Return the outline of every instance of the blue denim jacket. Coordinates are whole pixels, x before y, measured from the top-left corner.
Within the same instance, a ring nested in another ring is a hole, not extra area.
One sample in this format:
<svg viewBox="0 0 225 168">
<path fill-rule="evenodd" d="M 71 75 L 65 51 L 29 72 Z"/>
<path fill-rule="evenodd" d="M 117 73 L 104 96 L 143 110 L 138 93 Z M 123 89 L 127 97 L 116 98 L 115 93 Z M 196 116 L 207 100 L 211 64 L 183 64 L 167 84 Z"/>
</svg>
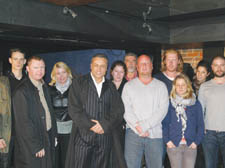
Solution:
<svg viewBox="0 0 225 168">
<path fill-rule="evenodd" d="M 184 136 L 187 142 L 188 147 L 193 141 L 196 145 L 199 145 L 204 135 L 204 125 L 202 108 L 200 103 L 197 99 L 195 103 L 196 104 L 189 106 L 188 105 L 186 109 L 187 121 L 187 127 L 184 133 Z M 178 123 L 178 121 L 175 110 L 170 101 L 168 112 L 162 123 L 163 129 L 163 139 L 166 144 L 170 141 L 172 141 L 176 147 L 177 146 L 178 146 L 182 138 L 182 124 L 180 119 Z"/>
</svg>

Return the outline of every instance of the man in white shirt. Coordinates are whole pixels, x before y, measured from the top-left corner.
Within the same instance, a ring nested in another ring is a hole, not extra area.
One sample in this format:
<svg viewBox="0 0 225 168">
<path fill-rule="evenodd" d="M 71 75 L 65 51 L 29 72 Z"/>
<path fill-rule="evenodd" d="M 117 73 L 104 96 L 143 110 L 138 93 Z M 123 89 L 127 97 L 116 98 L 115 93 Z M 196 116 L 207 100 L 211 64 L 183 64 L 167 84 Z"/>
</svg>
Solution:
<svg viewBox="0 0 225 168">
<path fill-rule="evenodd" d="M 91 66 L 91 71 L 89 74 L 79 77 L 75 78 L 72 83 L 69 93 L 69 102 L 68 106 L 70 115 L 73 121 L 73 126 L 71 135 L 66 163 L 66 168 L 89 168 L 93 167 L 98 168 L 109 168 L 109 162 L 112 145 L 119 145 L 112 142 L 116 138 L 114 134 L 118 125 L 122 124 L 123 118 L 124 109 L 122 101 L 119 94 L 116 89 L 112 82 L 108 80 L 104 77 L 107 70 L 108 61 L 106 56 L 103 54 L 97 54 L 92 57 L 90 68 Z M 120 167 L 124 167 L 124 165 L 120 165 Z M 122 158 L 118 158 L 119 161 Z"/>
<path fill-rule="evenodd" d="M 125 108 L 125 112 L 124 117 L 127 123 L 127 126 L 125 142 L 125 157 L 127 164 L 128 168 L 136 168 L 140 167 L 143 153 L 145 156 L 147 167 L 162 168 L 163 164 L 163 160 L 164 148 L 162 136 L 162 127 L 161 123 L 165 116 L 167 112 L 168 108 L 168 92 L 166 87 L 164 83 L 152 77 L 152 71 L 153 67 L 151 59 L 148 55 L 140 55 L 137 61 L 137 69 L 139 76 L 126 84 L 123 91 L 122 96 Z"/>
</svg>

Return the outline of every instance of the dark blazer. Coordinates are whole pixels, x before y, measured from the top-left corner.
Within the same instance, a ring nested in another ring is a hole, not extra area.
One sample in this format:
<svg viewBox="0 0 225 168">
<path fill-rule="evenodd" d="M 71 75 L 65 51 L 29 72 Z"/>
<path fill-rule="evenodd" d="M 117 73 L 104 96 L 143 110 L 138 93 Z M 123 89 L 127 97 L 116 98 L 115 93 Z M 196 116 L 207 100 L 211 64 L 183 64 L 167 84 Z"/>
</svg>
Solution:
<svg viewBox="0 0 225 168">
<path fill-rule="evenodd" d="M 114 130 L 118 125 L 122 123 L 123 119 L 124 107 L 120 96 L 118 92 L 112 82 L 106 79 L 103 84 L 100 99 L 95 86 L 90 74 L 87 75 L 75 78 L 73 80 L 69 93 L 69 113 L 73 121 L 73 126 L 69 144 L 70 148 L 68 150 L 66 164 L 66 168 L 73 168 L 74 162 L 75 162 L 73 158 L 75 152 L 74 143 L 75 137 L 78 136 L 85 142 L 90 145 L 96 145 L 93 143 L 97 143 L 104 147 L 109 147 L 113 144 L 114 138 Z M 98 120 L 102 127 L 103 127 L 104 133 L 103 135 L 99 135 L 92 132 L 90 128 L 96 124 L 90 120 L 92 119 Z M 121 147 L 120 147 L 118 152 L 119 158 L 118 159 L 121 164 L 121 168 L 125 168 L 125 161 L 123 157 Z M 121 144 L 116 144 L 119 146 Z"/>
<path fill-rule="evenodd" d="M 15 121 L 15 153 L 14 162 L 15 168 L 52 168 L 52 165 L 50 157 L 54 160 L 54 143 L 56 135 L 56 124 L 55 119 L 52 108 L 50 96 L 47 85 L 43 84 L 43 90 L 44 94 L 51 116 L 52 125 L 51 132 L 50 136 L 47 135 L 45 115 L 45 111 L 40 100 L 38 90 L 32 83 L 29 78 L 26 78 L 17 89 L 13 97 L 13 105 Z M 44 148 L 45 150 L 45 157 L 41 158 L 35 157 L 35 154 Z"/>
<path fill-rule="evenodd" d="M 202 108 L 200 103 L 197 99 L 194 105 L 186 107 L 187 123 L 187 127 L 184 133 L 185 138 L 188 146 L 193 142 L 197 145 L 199 145 L 204 135 L 204 125 Z M 173 142 L 175 146 L 178 146 L 182 138 L 182 124 L 181 119 L 178 123 L 175 109 L 170 102 L 168 112 L 162 124 L 163 126 L 163 138 L 165 143 L 167 143 L 171 140 Z"/>
</svg>

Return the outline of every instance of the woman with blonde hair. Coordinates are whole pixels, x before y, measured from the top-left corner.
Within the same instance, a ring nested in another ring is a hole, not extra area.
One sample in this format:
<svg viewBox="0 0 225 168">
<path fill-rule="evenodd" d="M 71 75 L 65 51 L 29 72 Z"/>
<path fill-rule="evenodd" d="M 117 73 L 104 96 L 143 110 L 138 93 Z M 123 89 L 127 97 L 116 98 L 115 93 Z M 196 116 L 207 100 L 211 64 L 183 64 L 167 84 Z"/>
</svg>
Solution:
<svg viewBox="0 0 225 168">
<path fill-rule="evenodd" d="M 204 125 L 202 108 L 200 102 L 196 98 L 193 91 L 190 80 L 185 74 L 180 74 L 174 79 L 172 89 L 170 96 L 170 102 L 168 112 L 163 122 L 163 139 L 167 146 L 167 153 L 169 157 L 170 163 L 172 168 L 194 168 L 197 154 L 197 145 L 199 145 L 203 137 L 204 133 Z"/>
<path fill-rule="evenodd" d="M 69 115 L 68 112 L 68 98 L 69 88 L 72 82 L 72 74 L 70 68 L 63 62 L 57 62 L 54 66 L 52 71 L 51 74 L 51 82 L 49 83 L 50 87 L 51 98 L 57 123 L 58 143 L 56 149 L 56 168 L 65 168 L 65 162 L 70 133 L 71 133 L 72 125 L 72 120 Z"/>
</svg>

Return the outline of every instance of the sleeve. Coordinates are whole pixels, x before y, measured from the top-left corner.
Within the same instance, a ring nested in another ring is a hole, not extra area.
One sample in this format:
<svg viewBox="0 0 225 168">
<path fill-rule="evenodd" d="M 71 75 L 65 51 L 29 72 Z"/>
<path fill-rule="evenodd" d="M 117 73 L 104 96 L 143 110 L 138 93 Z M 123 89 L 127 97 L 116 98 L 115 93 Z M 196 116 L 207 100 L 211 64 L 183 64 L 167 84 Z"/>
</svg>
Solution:
<svg viewBox="0 0 225 168">
<path fill-rule="evenodd" d="M 199 145 L 204 135 L 204 123 L 203 116 L 202 107 L 200 103 L 199 102 L 198 100 L 197 105 L 197 109 L 196 107 L 197 112 L 196 110 L 197 116 L 197 120 L 196 118 L 197 122 L 197 126 L 196 133 L 197 131 L 196 135 L 197 135 L 195 140 L 195 144 L 198 145 Z"/>
<path fill-rule="evenodd" d="M 203 117 L 205 115 L 206 101 L 205 100 L 204 91 L 204 87 L 203 83 L 200 87 L 199 92 L 198 99 L 200 102 L 202 107 Z"/>
<path fill-rule="evenodd" d="M 159 88 L 160 90 L 158 93 L 156 98 L 158 102 L 157 103 L 157 107 L 154 112 L 152 116 L 148 118 L 144 119 L 146 120 L 139 121 L 141 128 L 146 128 L 142 130 L 144 131 L 143 132 L 147 131 L 147 130 L 151 129 L 160 124 L 166 115 L 168 110 L 169 100 L 168 92 L 166 86 L 163 84 L 161 88 Z"/>
<path fill-rule="evenodd" d="M 9 79 L 4 76 L 0 76 L 0 139 L 4 139 L 6 140 L 8 136 L 11 132 L 11 120 L 8 118 L 11 118 L 11 100 L 9 84 Z M 10 133 L 7 132 L 10 131 Z"/>
<path fill-rule="evenodd" d="M 163 137 L 164 142 L 167 143 L 170 141 L 169 136 L 169 127 L 171 120 L 171 110 L 169 105 L 167 116 L 166 114 L 166 116 L 162 122 Z"/>
<path fill-rule="evenodd" d="M 74 78 L 71 86 L 69 91 L 68 102 L 68 110 L 69 114 L 76 126 L 80 129 L 90 130 L 91 127 L 95 125 L 95 123 L 90 120 L 84 110 L 82 100 L 81 89 L 80 85 L 78 81 L 78 78 Z"/>
<path fill-rule="evenodd" d="M 15 120 L 15 127 L 16 133 L 20 140 L 24 141 L 24 144 L 29 148 L 33 155 L 34 155 L 42 149 L 44 148 L 44 145 L 41 139 L 40 135 L 38 135 L 36 131 L 37 129 L 34 124 L 30 116 L 29 111 L 29 105 L 28 96 L 25 96 L 24 92 L 21 90 L 17 90 L 14 95 L 13 98 L 13 109 Z"/>
<path fill-rule="evenodd" d="M 134 112 L 133 106 L 132 103 L 132 99 L 129 93 L 132 91 L 130 89 L 129 91 L 129 86 L 127 84 L 129 83 L 125 84 L 122 94 L 122 98 L 125 108 L 124 118 L 126 122 L 131 129 L 135 130 L 135 127 L 138 121 L 138 119 L 135 113 Z"/>
<path fill-rule="evenodd" d="M 111 101 L 110 110 L 109 115 L 110 113 L 109 119 L 104 118 L 101 120 L 99 122 L 102 127 L 104 131 L 104 133 L 108 133 L 112 131 L 114 129 L 118 127 L 118 125 L 122 124 L 123 121 L 124 107 L 121 97 L 116 89 L 114 85 L 110 84 L 111 96 Z"/>
</svg>

